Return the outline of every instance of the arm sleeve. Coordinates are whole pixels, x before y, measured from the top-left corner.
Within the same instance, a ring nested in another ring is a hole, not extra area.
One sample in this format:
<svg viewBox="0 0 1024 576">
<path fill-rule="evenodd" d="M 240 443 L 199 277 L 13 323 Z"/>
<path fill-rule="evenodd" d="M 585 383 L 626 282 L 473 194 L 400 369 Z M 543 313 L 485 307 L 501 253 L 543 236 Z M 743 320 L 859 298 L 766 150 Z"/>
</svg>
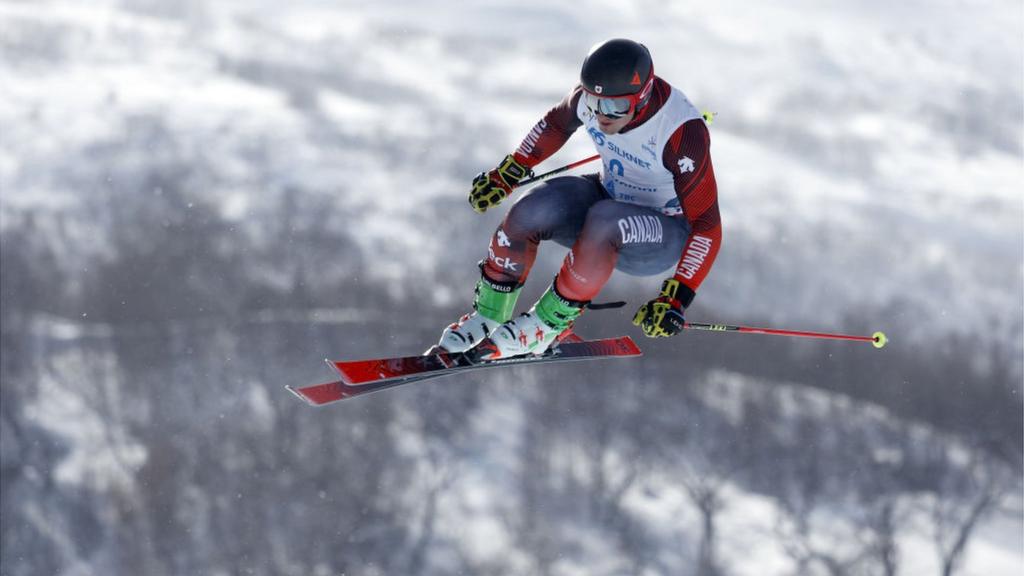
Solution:
<svg viewBox="0 0 1024 576">
<path fill-rule="evenodd" d="M 687 307 L 712 267 L 721 245 L 722 230 L 717 195 L 717 187 L 710 155 L 710 139 L 706 125 L 700 118 L 684 122 L 673 134 L 663 152 L 663 165 L 674 175 L 674 186 L 685 215 L 692 229 L 691 235 L 684 246 L 674 277 L 690 291 L 677 298 Z"/>
<path fill-rule="evenodd" d="M 535 166 L 552 155 L 566 143 L 578 127 L 582 126 L 582 122 L 578 117 L 576 111 L 582 90 L 578 85 L 558 104 L 548 111 L 546 115 L 536 124 L 517 149 L 514 154 L 515 159 L 521 164 L 530 168 Z"/>
</svg>

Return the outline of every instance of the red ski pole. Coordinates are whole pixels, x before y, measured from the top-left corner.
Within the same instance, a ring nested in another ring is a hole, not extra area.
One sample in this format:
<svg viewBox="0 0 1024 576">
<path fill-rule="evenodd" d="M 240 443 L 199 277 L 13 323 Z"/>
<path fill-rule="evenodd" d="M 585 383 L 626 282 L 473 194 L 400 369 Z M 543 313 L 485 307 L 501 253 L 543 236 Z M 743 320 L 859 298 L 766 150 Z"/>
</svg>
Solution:
<svg viewBox="0 0 1024 576">
<path fill-rule="evenodd" d="M 516 187 L 520 187 L 531 184 L 546 178 L 572 169 L 579 166 L 600 158 L 600 155 L 593 155 L 593 156 L 580 160 L 542 174 L 529 178 L 520 182 Z"/>
<path fill-rule="evenodd" d="M 870 342 L 877 348 L 883 348 L 887 342 L 887 337 L 883 332 L 877 331 L 871 336 L 860 336 L 840 334 L 799 331 L 716 324 L 686 322 L 684 326 L 687 329 L 711 331 L 722 331 L 785 336 L 822 339 L 831 339 L 855 341 Z"/>
</svg>

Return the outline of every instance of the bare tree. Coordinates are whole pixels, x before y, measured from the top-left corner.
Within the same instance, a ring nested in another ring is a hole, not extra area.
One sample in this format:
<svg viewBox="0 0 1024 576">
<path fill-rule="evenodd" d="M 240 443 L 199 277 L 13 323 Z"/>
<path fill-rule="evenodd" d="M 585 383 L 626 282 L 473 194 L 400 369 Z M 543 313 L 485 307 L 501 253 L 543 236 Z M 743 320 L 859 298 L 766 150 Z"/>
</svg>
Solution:
<svg viewBox="0 0 1024 576">
<path fill-rule="evenodd" d="M 952 464 L 946 467 L 947 472 L 940 481 L 934 497 L 928 505 L 928 514 L 932 523 L 932 534 L 940 564 L 941 576 L 953 576 L 959 572 L 970 541 L 980 523 L 999 506 L 1013 483 L 1012 476 L 1004 464 L 983 450 L 972 448 L 966 468 L 961 474 Z"/>
<path fill-rule="evenodd" d="M 717 515 L 725 508 L 726 502 L 722 494 L 725 478 L 712 474 L 705 475 L 687 474 L 683 481 L 691 501 L 701 515 L 701 537 L 698 552 L 698 576 L 718 576 L 720 572 L 715 552 L 715 547 L 717 535 L 716 522 Z"/>
</svg>

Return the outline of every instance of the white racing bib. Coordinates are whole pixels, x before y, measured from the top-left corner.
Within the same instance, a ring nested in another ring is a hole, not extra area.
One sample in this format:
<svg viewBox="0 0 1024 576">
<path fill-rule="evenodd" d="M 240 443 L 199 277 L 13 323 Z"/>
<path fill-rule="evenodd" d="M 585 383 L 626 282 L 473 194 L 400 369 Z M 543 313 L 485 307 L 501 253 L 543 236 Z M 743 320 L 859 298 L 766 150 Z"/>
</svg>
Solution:
<svg viewBox="0 0 1024 576">
<path fill-rule="evenodd" d="M 641 125 L 623 134 L 608 135 L 600 131 L 596 117 L 586 106 L 582 97 L 579 101 L 576 112 L 602 159 L 601 181 L 614 200 L 653 208 L 668 216 L 677 216 L 683 212 L 674 188 L 673 173 L 664 167 L 662 153 L 671 135 L 685 122 L 701 117 L 700 113 L 681 92 L 673 88 L 665 104 L 651 117 Z M 685 158 L 677 169 L 684 171 L 694 169 L 693 165 L 685 166 Z"/>
</svg>

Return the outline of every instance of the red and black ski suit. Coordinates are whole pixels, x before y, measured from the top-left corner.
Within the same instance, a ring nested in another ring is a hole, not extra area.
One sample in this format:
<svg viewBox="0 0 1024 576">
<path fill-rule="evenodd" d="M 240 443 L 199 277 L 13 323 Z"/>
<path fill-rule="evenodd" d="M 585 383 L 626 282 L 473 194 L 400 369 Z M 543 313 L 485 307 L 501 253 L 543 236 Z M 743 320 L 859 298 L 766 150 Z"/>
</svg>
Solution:
<svg viewBox="0 0 1024 576">
<path fill-rule="evenodd" d="M 571 248 L 556 279 L 556 292 L 572 301 L 591 302 L 616 268 L 635 276 L 655 275 L 674 267 L 674 277 L 681 282 L 679 301 L 688 306 L 715 261 L 722 235 L 716 184 L 709 151 L 709 134 L 704 120 L 683 94 L 658 77 L 650 101 L 623 130 L 611 136 L 596 129 L 596 119 L 580 101 L 582 90 L 579 86 L 542 118 L 514 153 L 517 161 L 531 169 L 561 148 L 578 128 L 585 127 L 602 157 L 602 174 L 555 178 L 537 186 L 516 201 L 493 236 L 482 272 L 494 282 L 524 284 L 541 240 L 552 240 Z"/>
</svg>

